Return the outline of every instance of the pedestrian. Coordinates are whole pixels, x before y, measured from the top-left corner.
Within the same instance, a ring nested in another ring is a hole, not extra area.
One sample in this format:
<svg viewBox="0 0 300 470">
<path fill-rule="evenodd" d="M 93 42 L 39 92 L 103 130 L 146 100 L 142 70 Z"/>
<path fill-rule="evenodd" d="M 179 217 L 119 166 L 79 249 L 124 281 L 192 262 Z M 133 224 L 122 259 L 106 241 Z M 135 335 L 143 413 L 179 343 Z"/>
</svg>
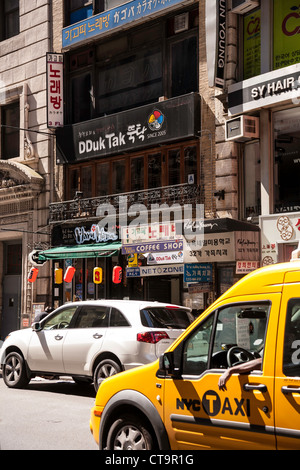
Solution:
<svg viewBox="0 0 300 470">
<path fill-rule="evenodd" d="M 47 306 L 44 311 L 37 314 L 34 319 L 34 323 L 40 322 L 41 320 L 51 313 L 54 309 L 52 307 L 48 306 Z"/>
</svg>

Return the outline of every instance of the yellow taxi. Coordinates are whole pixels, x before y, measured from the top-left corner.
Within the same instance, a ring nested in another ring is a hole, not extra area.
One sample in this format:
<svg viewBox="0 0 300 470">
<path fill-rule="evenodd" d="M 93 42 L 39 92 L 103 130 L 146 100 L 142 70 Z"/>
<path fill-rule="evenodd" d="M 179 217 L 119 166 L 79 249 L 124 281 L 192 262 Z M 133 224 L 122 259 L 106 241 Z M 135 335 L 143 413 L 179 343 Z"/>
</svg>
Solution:
<svg viewBox="0 0 300 470">
<path fill-rule="evenodd" d="M 90 428 L 100 449 L 117 450 L 187 450 L 220 449 L 300 449 L 300 260 L 261 268 L 243 278 L 217 300 L 174 342 L 158 361 L 111 377 L 101 384 L 91 413 Z"/>
</svg>

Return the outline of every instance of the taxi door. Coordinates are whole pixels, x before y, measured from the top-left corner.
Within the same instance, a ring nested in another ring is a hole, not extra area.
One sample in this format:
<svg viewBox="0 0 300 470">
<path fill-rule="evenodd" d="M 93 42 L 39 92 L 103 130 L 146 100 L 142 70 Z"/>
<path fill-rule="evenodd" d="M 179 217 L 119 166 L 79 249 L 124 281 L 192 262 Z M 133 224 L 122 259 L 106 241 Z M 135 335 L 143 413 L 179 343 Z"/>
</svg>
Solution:
<svg viewBox="0 0 300 470">
<path fill-rule="evenodd" d="M 274 393 L 274 357 L 267 350 L 275 351 L 275 343 L 278 313 L 280 304 L 280 294 L 272 294 L 267 298 L 260 296 L 250 296 L 254 300 L 242 302 L 242 297 L 223 307 L 207 313 L 197 324 L 192 331 L 171 353 L 175 366 L 178 370 L 177 377 L 173 376 L 165 380 L 164 418 L 172 449 L 200 450 L 205 449 L 275 449 L 273 393 Z M 228 354 L 231 363 L 248 360 L 258 355 L 260 351 L 264 356 L 262 370 L 243 375 L 233 374 L 226 385 L 226 390 L 219 390 L 218 380 L 228 366 Z M 244 349 L 236 349 L 228 353 L 236 345 Z M 271 309 L 275 314 L 271 316 Z"/>
<path fill-rule="evenodd" d="M 275 429 L 278 449 L 300 449 L 300 272 L 291 272 L 286 274 L 281 307 L 278 335 L 278 342 L 276 350 L 275 407 Z"/>
</svg>

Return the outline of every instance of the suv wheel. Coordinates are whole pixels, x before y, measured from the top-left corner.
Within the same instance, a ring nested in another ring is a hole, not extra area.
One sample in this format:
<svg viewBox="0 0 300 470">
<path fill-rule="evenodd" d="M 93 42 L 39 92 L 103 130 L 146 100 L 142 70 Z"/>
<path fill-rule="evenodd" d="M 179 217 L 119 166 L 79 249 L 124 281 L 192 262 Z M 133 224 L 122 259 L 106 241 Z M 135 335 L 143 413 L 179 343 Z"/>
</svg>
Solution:
<svg viewBox="0 0 300 470">
<path fill-rule="evenodd" d="M 6 385 L 10 388 L 22 388 L 27 386 L 30 380 L 30 377 L 28 377 L 24 358 L 17 352 L 12 352 L 7 355 L 5 359 L 5 363 L 3 367 L 3 379 Z"/>
<path fill-rule="evenodd" d="M 121 372 L 121 368 L 119 364 L 113 360 L 109 359 L 103 359 L 97 366 L 95 370 L 93 378 L 94 380 L 94 386 L 97 393 L 97 391 L 100 385 L 105 379 L 114 375 L 120 372 Z"/>
<path fill-rule="evenodd" d="M 123 415 L 113 423 L 108 434 L 107 441 L 107 450 L 150 450 L 154 449 L 153 439 L 147 426 L 142 422 L 140 418 L 129 415 Z"/>
</svg>

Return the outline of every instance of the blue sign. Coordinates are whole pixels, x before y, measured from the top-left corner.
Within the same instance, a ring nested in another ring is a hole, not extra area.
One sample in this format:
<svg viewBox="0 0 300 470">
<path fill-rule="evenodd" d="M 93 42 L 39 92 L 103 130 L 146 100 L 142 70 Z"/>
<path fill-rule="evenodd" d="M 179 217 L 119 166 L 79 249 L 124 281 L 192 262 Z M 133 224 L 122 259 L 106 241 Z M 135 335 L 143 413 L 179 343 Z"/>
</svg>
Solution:
<svg viewBox="0 0 300 470">
<path fill-rule="evenodd" d="M 157 241 L 138 243 L 140 244 L 134 244 L 122 245 L 122 254 L 141 253 L 165 252 L 174 251 L 178 251 L 183 250 L 183 240 L 169 240 L 165 241 L 155 242 Z"/>
<path fill-rule="evenodd" d="M 184 282 L 212 282 L 212 264 L 208 263 L 188 263 L 184 265 Z"/>
<path fill-rule="evenodd" d="M 182 0 L 134 0 L 120 6 L 89 18 L 67 27 L 62 30 L 62 44 L 63 48 L 68 47 L 83 41 L 94 38 L 98 36 L 135 21 L 146 17 L 178 4 L 183 3 Z"/>
</svg>

